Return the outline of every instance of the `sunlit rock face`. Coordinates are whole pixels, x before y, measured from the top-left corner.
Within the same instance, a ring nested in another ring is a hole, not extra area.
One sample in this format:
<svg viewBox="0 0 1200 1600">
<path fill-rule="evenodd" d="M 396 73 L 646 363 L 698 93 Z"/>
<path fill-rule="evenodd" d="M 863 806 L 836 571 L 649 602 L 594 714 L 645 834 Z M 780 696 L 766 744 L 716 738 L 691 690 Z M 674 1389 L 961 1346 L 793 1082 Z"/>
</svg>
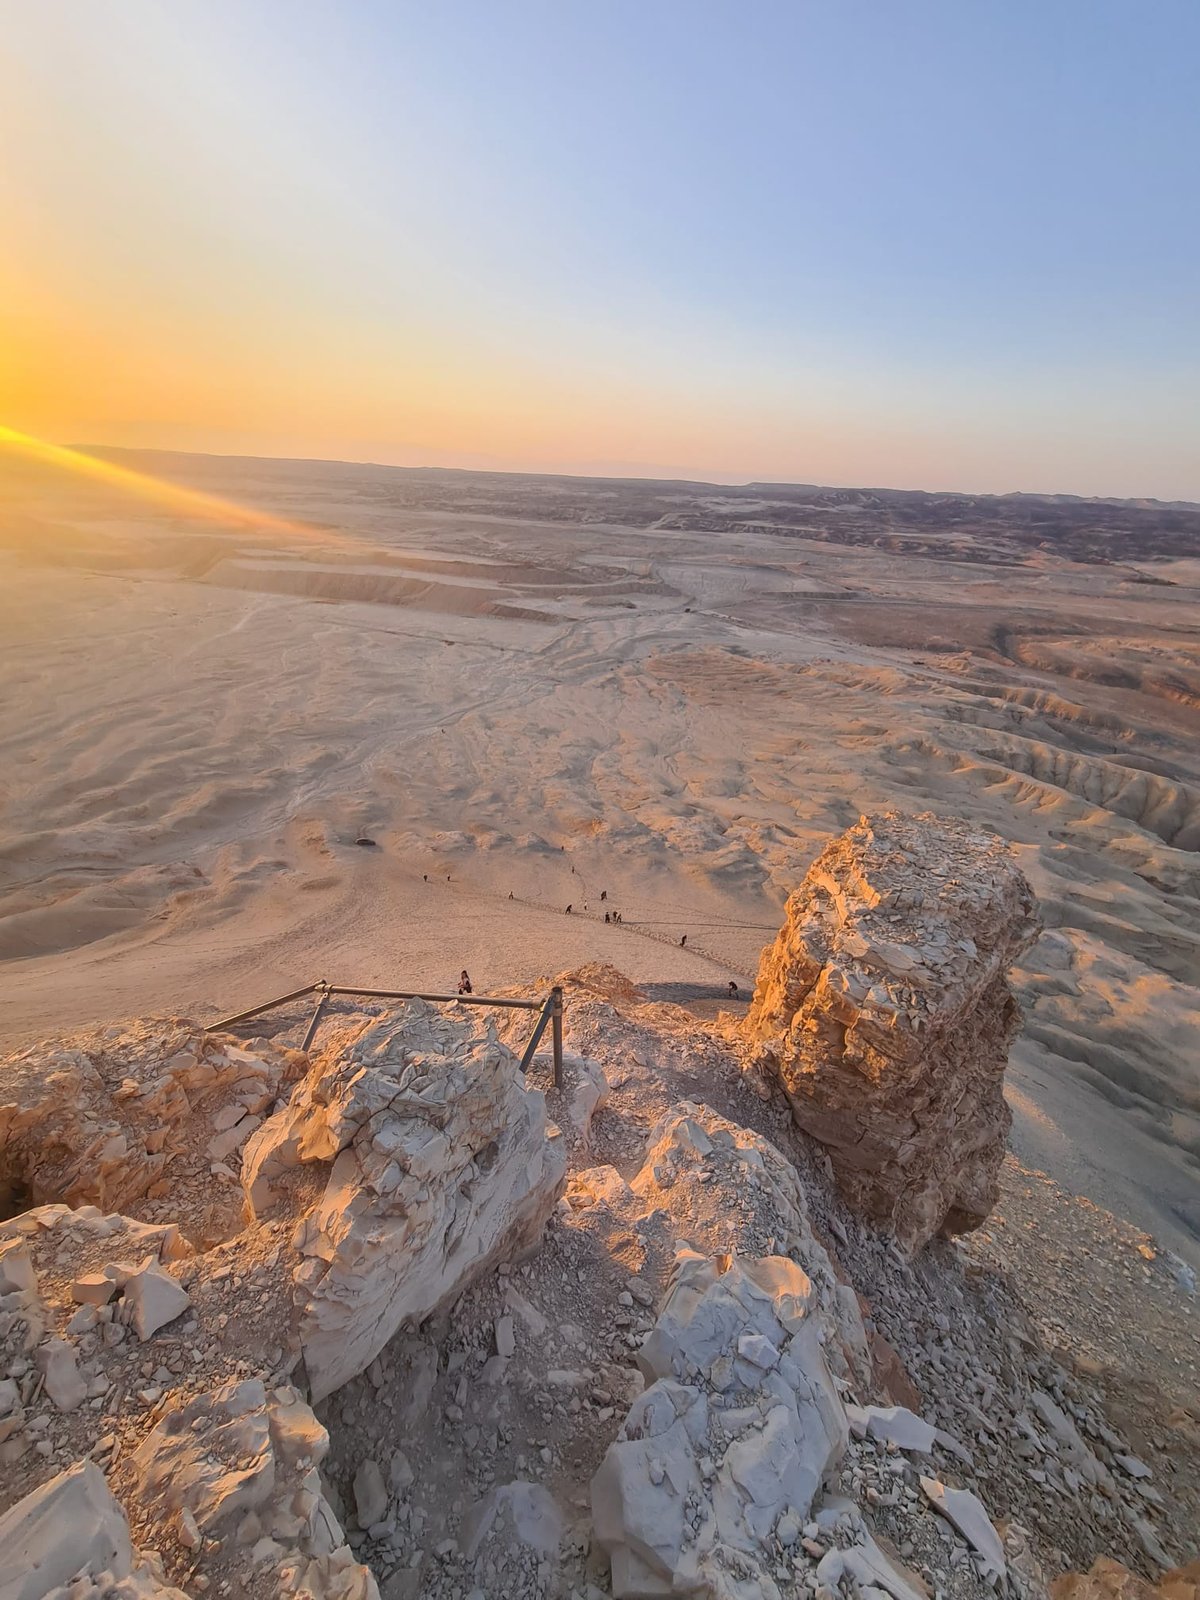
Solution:
<svg viewBox="0 0 1200 1600">
<path fill-rule="evenodd" d="M 243 1171 L 248 1206 L 255 1218 L 302 1212 L 293 1240 L 300 1259 L 293 1276 L 298 1333 L 314 1398 L 320 1399 L 366 1368 L 404 1321 L 419 1321 L 454 1300 L 479 1273 L 536 1245 L 563 1186 L 565 1171 L 564 1139 L 546 1119 L 543 1095 L 525 1085 L 513 1054 L 498 1040 L 491 1022 L 454 1016 L 414 1000 L 396 1017 L 366 1023 L 352 1040 L 341 1039 L 320 1056 L 285 1108 L 258 1128 L 246 1147 Z"/>
<path fill-rule="evenodd" d="M 978 1226 L 992 1210 L 1011 1117 L 1003 1096 L 1003 1072 L 1021 1014 L 1008 983 L 1009 968 L 1040 931 L 1032 890 L 1004 842 L 954 819 L 887 813 L 862 819 L 823 851 L 787 904 L 787 921 L 763 957 L 746 1028 L 783 1084 L 799 1126 L 825 1146 L 844 1195 L 866 1216 L 891 1228 L 904 1248 L 919 1248 L 938 1232 L 962 1232 Z"/>
</svg>

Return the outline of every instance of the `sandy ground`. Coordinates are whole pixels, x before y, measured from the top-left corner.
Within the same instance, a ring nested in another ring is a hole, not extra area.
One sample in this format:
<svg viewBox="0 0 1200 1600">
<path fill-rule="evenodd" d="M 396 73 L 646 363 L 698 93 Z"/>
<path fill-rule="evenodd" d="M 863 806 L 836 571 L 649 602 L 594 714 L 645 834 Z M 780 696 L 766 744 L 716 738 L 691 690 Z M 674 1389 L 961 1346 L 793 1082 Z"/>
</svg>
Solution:
<svg viewBox="0 0 1200 1600">
<path fill-rule="evenodd" d="M 880 546 L 739 523 L 722 530 L 597 520 L 561 520 L 477 493 L 476 510 L 412 504 L 401 481 L 377 469 L 308 468 L 275 478 L 207 462 L 206 483 L 330 529 L 273 545 L 82 492 L 12 481 L 0 501 L 0 1043 L 161 1009 L 214 1018 L 319 977 L 386 987 L 450 989 L 464 965 L 481 991 L 602 958 L 658 993 L 712 1013 L 732 978 L 746 990 L 787 895 L 825 839 L 868 809 L 892 805 L 972 816 L 1010 838 L 1039 893 L 1048 928 L 1019 978 L 1028 1021 L 1011 1073 L 1015 1157 L 1200 1265 L 1200 713 L 1200 563 L 1160 563 L 1171 585 L 1144 582 L 1157 568 L 1071 559 L 1042 548 L 1002 561 L 985 529 Z"/>
</svg>

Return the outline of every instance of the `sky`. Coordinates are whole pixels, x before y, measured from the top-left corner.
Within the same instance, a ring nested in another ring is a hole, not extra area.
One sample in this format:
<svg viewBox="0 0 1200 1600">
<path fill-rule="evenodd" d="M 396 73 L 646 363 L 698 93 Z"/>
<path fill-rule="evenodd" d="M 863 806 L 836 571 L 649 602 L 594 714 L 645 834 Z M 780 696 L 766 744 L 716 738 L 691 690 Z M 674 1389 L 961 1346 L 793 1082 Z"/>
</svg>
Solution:
<svg viewBox="0 0 1200 1600">
<path fill-rule="evenodd" d="M 1019 490 L 1200 500 L 1200 7 L 1195 0 L 943 0 L 596 0 L 421 0 L 36 0 L 0 1 L 0 423 L 53 441 L 499 469 L 998 491 Z"/>
</svg>

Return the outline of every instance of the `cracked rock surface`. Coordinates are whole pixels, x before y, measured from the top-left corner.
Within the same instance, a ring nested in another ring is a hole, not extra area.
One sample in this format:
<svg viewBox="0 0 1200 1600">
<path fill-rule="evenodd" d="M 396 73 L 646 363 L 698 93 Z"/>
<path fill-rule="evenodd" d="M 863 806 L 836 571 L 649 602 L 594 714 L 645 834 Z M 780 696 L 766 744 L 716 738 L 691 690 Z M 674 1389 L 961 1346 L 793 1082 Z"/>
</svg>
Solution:
<svg viewBox="0 0 1200 1600">
<path fill-rule="evenodd" d="M 536 1242 L 561 1188 L 566 1163 L 561 1137 L 547 1126 L 543 1099 L 522 1086 L 511 1052 L 496 1038 L 491 1021 L 476 1011 L 449 1017 L 425 1002 L 413 1001 L 396 1017 L 368 1021 L 322 1052 L 285 1107 L 255 1131 L 245 1150 L 242 1173 L 254 1217 L 304 1213 L 292 1239 L 299 1261 L 292 1274 L 298 1334 L 314 1399 L 320 1399 L 368 1366 L 404 1321 L 422 1321 L 459 1294 L 474 1277 Z"/>
<path fill-rule="evenodd" d="M 993 1209 L 1011 1116 L 1003 1097 L 1003 1075 L 1020 1014 L 1008 980 L 1009 969 L 1040 931 L 1032 891 L 1004 842 L 956 820 L 888 813 L 865 818 L 824 849 L 787 905 L 787 921 L 763 959 L 746 1028 L 778 1075 L 800 1127 L 827 1147 L 842 1192 L 865 1217 L 889 1226 L 904 1246 L 917 1249 L 940 1231 L 959 1232 L 978 1226 Z"/>
<path fill-rule="evenodd" d="M 312 1057 L 163 1022 L 24 1052 L 0 1096 L 0 1153 L 9 1195 L 38 1201 L 0 1222 L 0 1600 L 594 1600 L 679 1595 L 736 1600 L 1048 1600 L 1194 1600 L 1200 1497 L 1200 1411 L 1145 1370 L 1121 1397 L 1062 1329 L 1049 1349 L 1022 1295 L 1020 1269 L 997 1266 L 993 1234 L 928 1239 L 859 1203 L 831 1146 L 804 1133 L 777 1077 L 748 1070 L 745 1035 L 649 999 L 613 970 L 594 965 L 559 977 L 566 991 L 564 1082 L 553 1087 L 546 1051 L 521 1078 L 512 1049 L 528 1028 L 516 1014 L 493 1026 L 460 1005 L 333 1005 Z M 923 948 L 974 920 L 973 948 L 939 958 L 931 1039 L 946 1087 L 956 1011 L 998 1046 L 1008 1020 L 987 1008 L 1029 916 L 1019 875 L 989 841 L 967 831 L 936 857 L 952 874 L 935 906 L 922 891 L 911 909 Z M 1185 1288 L 1147 1245 L 1137 1272 L 1180 1305 L 1171 1322 L 1177 1377 L 1196 1348 Z M 119 1181 L 124 1212 L 70 1147 L 74 1128 Z M 775 946 L 765 962 L 756 1014 L 788 1005 Z M 994 1129 L 988 1119 L 972 1151 L 965 1120 L 952 1147 L 977 1172 Z M 47 1061 L 79 1104 L 60 1107 L 30 1064 Z M 897 1085 L 918 1063 L 906 1010 Z M 911 1081 L 925 1116 L 947 1109 L 920 1074 Z M 980 1085 L 958 1104 L 960 1120 L 989 1109 Z M 846 1071 L 846 1035 L 832 1030 L 831 1070 Z M 795 1025 L 766 1035 L 782 1063 Z"/>
</svg>

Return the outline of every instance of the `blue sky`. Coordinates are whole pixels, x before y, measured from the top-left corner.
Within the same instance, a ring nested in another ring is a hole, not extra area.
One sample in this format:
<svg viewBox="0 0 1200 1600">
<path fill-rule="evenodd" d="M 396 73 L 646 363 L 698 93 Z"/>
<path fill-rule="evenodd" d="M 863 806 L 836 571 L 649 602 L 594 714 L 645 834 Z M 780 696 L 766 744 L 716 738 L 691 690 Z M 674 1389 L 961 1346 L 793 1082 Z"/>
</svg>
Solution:
<svg viewBox="0 0 1200 1600">
<path fill-rule="evenodd" d="M 453 464 L 1200 498 L 1200 94 L 1200 8 L 1194 3 L 794 4 L 341 4 L 111 0 L 0 1 L 8 48 L 0 68 L 0 137 L 21 156 L 0 178 L 0 200 L 11 217 L 0 326 L 16 356 L 0 357 L 0 395 L 8 421 L 58 438 Z"/>
</svg>

